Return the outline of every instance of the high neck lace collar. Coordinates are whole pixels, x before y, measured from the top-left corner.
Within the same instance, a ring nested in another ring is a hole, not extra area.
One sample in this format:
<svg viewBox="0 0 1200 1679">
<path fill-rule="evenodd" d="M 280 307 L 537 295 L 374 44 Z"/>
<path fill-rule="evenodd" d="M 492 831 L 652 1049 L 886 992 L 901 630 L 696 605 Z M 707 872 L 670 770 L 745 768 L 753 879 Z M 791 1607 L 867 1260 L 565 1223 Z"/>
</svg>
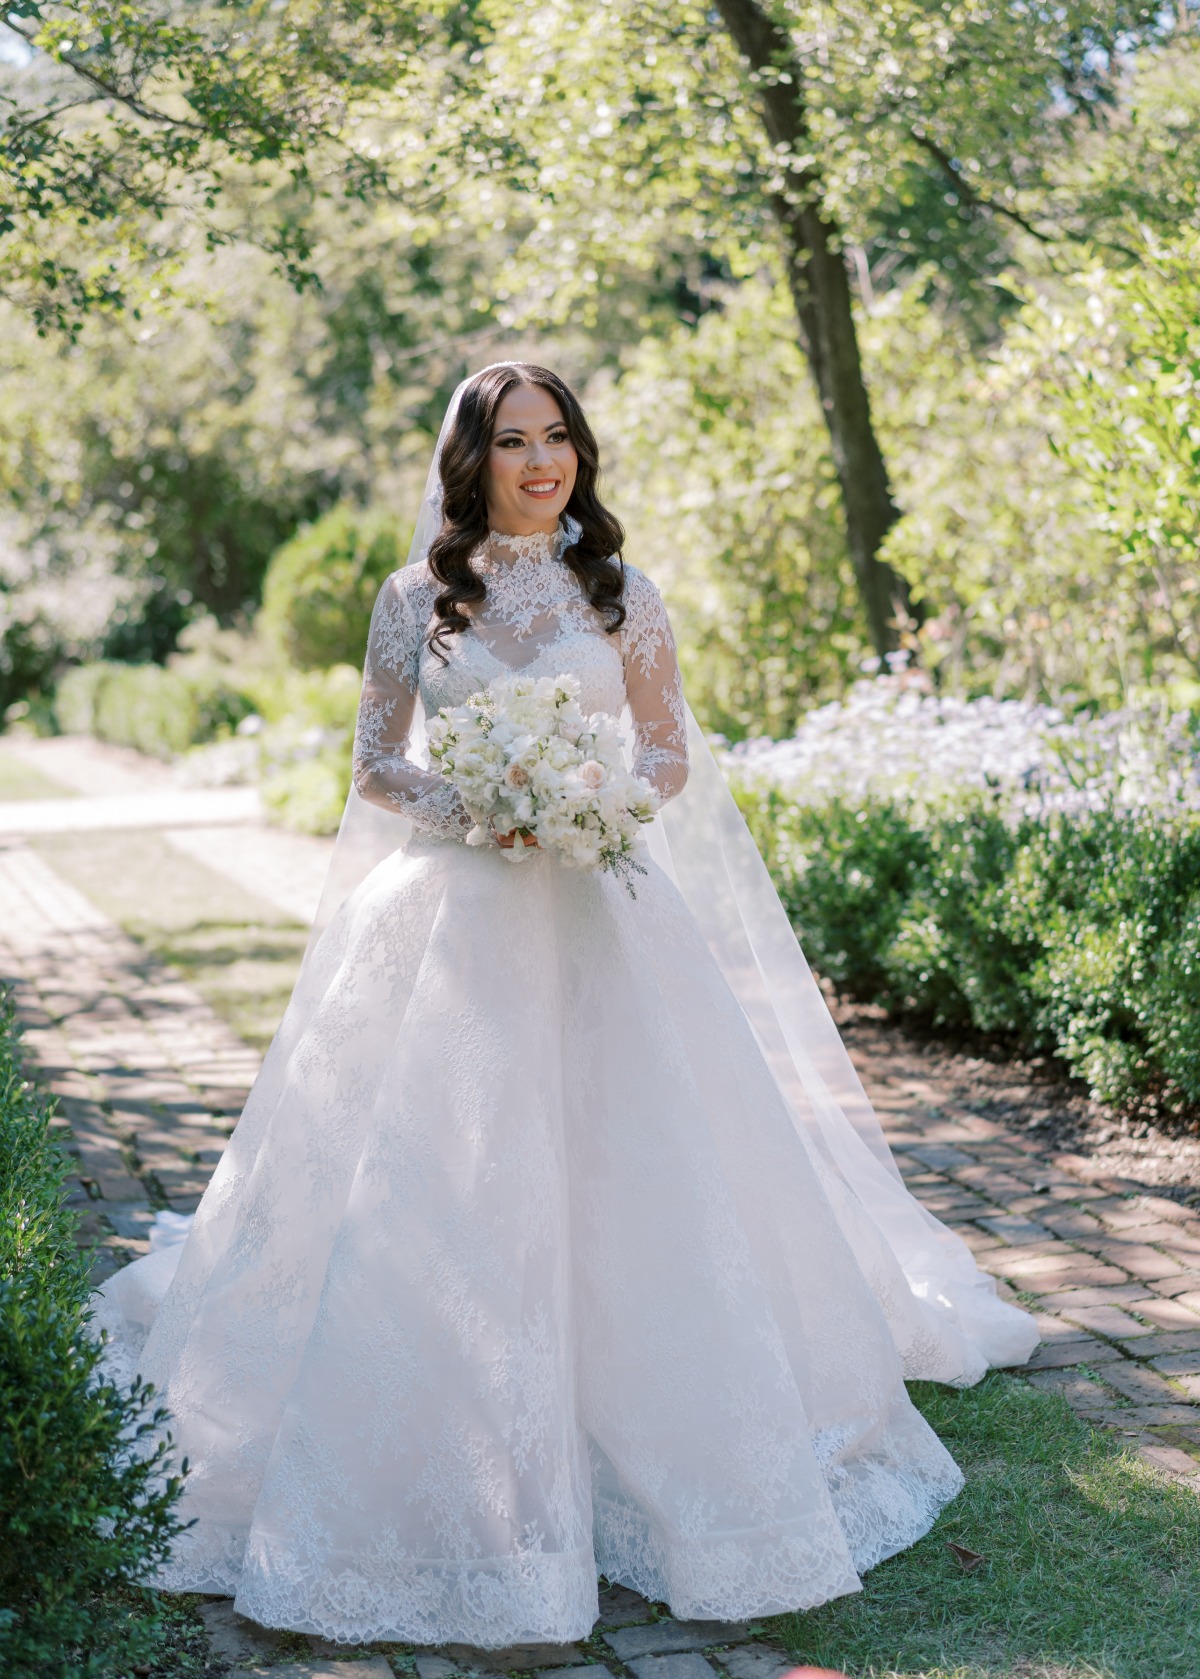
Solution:
<svg viewBox="0 0 1200 1679">
<path fill-rule="evenodd" d="M 558 558 L 565 544 L 565 533 L 560 525 L 554 532 L 537 532 L 526 535 L 518 535 L 489 531 L 487 540 L 478 551 L 478 557 L 485 566 L 505 568 L 522 563 L 539 563 Z"/>
</svg>

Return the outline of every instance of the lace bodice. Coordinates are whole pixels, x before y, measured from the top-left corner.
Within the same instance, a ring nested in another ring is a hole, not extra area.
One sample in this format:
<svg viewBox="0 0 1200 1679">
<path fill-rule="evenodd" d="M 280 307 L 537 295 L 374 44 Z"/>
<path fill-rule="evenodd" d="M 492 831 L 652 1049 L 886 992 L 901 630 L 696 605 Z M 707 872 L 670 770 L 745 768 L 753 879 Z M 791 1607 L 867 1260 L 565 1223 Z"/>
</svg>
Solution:
<svg viewBox="0 0 1200 1679">
<path fill-rule="evenodd" d="M 427 646 L 439 585 L 424 562 L 395 573 L 382 587 L 372 619 L 354 749 L 354 783 L 362 798 L 401 811 L 427 834 L 461 839 L 473 824 L 452 784 L 410 757 L 413 721 L 419 699 L 427 715 L 462 702 L 500 676 L 518 671 L 537 676 L 575 675 L 584 712 L 603 711 L 619 716 L 628 703 L 634 727 L 634 769 L 667 799 L 682 790 L 687 774 L 685 715 L 675 647 L 666 610 L 654 585 L 639 570 L 625 567 L 625 624 L 611 634 L 562 556 L 562 532 L 510 538 L 493 532 L 471 561 L 488 588 L 486 601 L 471 610 L 471 628 L 444 639 L 441 658 Z"/>
</svg>

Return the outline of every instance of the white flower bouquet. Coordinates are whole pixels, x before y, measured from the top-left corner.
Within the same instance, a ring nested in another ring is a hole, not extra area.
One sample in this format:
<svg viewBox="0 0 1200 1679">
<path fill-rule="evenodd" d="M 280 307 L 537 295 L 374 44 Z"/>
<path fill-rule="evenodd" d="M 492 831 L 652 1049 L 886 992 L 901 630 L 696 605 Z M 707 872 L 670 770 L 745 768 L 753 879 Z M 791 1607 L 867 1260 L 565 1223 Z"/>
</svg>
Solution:
<svg viewBox="0 0 1200 1679">
<path fill-rule="evenodd" d="M 497 835 L 513 833 L 516 841 L 504 854 L 514 861 L 523 861 L 535 844 L 571 866 L 607 870 L 623 878 L 632 895 L 632 872 L 646 873 L 634 855 L 642 825 L 651 821 L 661 802 L 656 791 L 626 768 L 618 720 L 604 712 L 585 716 L 578 703 L 579 683 L 565 674 L 556 678 L 506 678 L 470 698 L 464 705 L 444 708 L 427 724 L 431 757 L 457 788 L 476 825 L 466 843 L 480 845 Z"/>
</svg>

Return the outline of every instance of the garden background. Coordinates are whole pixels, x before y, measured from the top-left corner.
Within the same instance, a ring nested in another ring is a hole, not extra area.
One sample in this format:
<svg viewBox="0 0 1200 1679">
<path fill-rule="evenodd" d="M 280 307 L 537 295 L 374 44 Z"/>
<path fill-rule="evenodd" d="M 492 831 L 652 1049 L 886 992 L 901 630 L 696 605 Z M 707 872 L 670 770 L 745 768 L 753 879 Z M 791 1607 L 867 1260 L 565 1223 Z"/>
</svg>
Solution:
<svg viewBox="0 0 1200 1679">
<path fill-rule="evenodd" d="M 1019 1065 L 1027 1094 L 1005 1110 L 1031 1147 L 1068 1149 L 1185 1210 L 1200 1200 L 1200 112 L 1200 7 L 895 0 L 833 7 L 796 0 L 601 0 L 180 4 L 18 2 L 0 28 L 0 471 L 0 797 L 33 800 L 62 793 L 30 746 L 63 735 L 136 750 L 179 792 L 254 790 L 281 831 L 328 836 L 342 811 L 366 622 L 378 583 L 403 559 L 437 425 L 458 379 L 492 360 L 526 355 L 568 376 L 595 424 L 628 556 L 661 586 L 675 622 L 690 702 L 713 738 L 802 939 L 850 1033 L 885 1029 L 976 1066 L 975 1107 Z M 59 839 L 44 854 L 148 951 L 187 976 L 245 1044 L 270 1037 L 304 938 L 294 918 L 253 919 L 159 844 L 113 838 Z M 7 1380 L 25 1383 L 77 1342 L 88 1279 L 66 1265 L 55 1146 L 13 1074 L 10 1206 L 41 1207 L 5 1259 Z M 1013 1640 L 1012 1620 L 956 1620 L 936 1653 L 908 1642 L 884 1595 L 873 1637 L 848 1621 L 822 1648 L 854 1671 L 948 1672 L 1148 1675 L 1200 1667 L 1195 1641 Z M 97 1591 L 97 1673 L 122 1672 L 110 1584 L 162 1541 L 166 1508 L 80 1574 L 31 1632 L 39 1672 L 78 1671 Z M 1084 1519 L 1079 1556 L 1150 1544 L 1138 1496 L 1110 1472 L 1104 1545 Z M 56 1450 L 32 1409 L 4 1448 L 9 1489 Z M 86 1481 L 112 1460 L 113 1414 L 77 1496 L 143 1509 L 146 1489 Z M 979 1439 L 1014 1439 L 1008 1389 L 979 1413 Z M 1035 1629 L 1053 1590 L 1019 1612 Z M 1200 1331 L 1141 1312 L 1140 1327 Z M 70 1391 L 86 1413 L 86 1357 Z M 162 1672 L 186 1670 L 178 1639 Z"/>
</svg>

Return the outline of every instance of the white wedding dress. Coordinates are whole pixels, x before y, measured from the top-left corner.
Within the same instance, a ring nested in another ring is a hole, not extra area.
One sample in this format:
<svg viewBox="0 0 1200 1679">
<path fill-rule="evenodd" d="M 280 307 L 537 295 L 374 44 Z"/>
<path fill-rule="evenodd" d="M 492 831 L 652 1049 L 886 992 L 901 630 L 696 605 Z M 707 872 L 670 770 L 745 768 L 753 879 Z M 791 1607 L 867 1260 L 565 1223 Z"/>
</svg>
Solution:
<svg viewBox="0 0 1200 1679">
<path fill-rule="evenodd" d="M 654 586 L 629 568 L 624 628 L 608 634 L 551 539 L 492 539 L 476 558 L 488 585 L 487 609 L 437 657 L 424 645 L 436 586 L 422 563 L 386 583 L 372 625 L 354 771 L 360 795 L 409 818 L 413 835 L 362 879 L 322 934 L 185 1243 L 153 1252 L 105 1284 L 98 1319 L 111 1333 L 110 1355 L 157 1384 L 190 1467 L 181 1514 L 192 1519 L 158 1584 L 232 1596 L 247 1617 L 336 1639 L 496 1645 L 581 1638 L 596 1618 L 598 1572 L 690 1616 L 730 1620 L 807 1607 L 858 1588 L 862 1572 L 921 1536 L 962 1483 L 957 1467 L 906 1397 L 904 1375 L 970 1383 L 991 1363 L 1023 1360 L 1036 1340 L 1027 1316 L 999 1302 L 960 1244 L 912 1202 L 889 1167 L 860 1145 L 864 1165 L 846 1167 L 798 1113 L 676 883 L 650 858 L 632 896 L 615 877 L 461 843 L 468 823 L 451 786 L 409 756 L 413 716 L 461 701 L 506 671 L 578 677 L 584 709 L 632 714 L 636 767 L 670 799 L 687 779 L 684 711 L 669 624 Z M 869 1212 L 856 1173 L 893 1212 Z"/>
</svg>

